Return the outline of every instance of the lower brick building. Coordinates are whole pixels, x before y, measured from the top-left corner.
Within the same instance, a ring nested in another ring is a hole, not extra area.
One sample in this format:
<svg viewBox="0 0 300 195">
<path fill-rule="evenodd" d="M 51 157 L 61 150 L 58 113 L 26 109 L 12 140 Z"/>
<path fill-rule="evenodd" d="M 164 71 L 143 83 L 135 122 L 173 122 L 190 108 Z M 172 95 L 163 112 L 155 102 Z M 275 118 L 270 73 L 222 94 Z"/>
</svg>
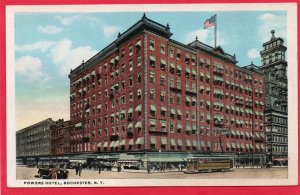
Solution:
<svg viewBox="0 0 300 195">
<path fill-rule="evenodd" d="M 70 122 L 75 126 L 70 131 L 71 139 L 70 150 L 73 154 L 99 152 L 107 153 L 114 152 L 156 152 L 154 151 L 185 153 L 189 152 L 202 153 L 224 153 L 236 155 L 244 154 L 249 156 L 257 153 L 263 155 L 265 151 L 264 130 L 264 80 L 261 72 L 248 66 L 243 68 L 236 65 L 237 61 L 235 56 L 228 54 L 220 47 L 214 48 L 200 42 L 197 37 L 191 44 L 183 44 L 170 38 L 172 35 L 169 24 L 165 26 L 149 19 L 144 15 L 139 21 L 126 31 L 119 35 L 117 39 L 93 57 L 70 72 Z"/>
<path fill-rule="evenodd" d="M 72 127 L 70 121 L 65 121 L 62 119 L 60 119 L 54 123 L 51 127 L 51 154 L 54 155 L 64 155 L 70 153 L 70 131 Z"/>
</svg>

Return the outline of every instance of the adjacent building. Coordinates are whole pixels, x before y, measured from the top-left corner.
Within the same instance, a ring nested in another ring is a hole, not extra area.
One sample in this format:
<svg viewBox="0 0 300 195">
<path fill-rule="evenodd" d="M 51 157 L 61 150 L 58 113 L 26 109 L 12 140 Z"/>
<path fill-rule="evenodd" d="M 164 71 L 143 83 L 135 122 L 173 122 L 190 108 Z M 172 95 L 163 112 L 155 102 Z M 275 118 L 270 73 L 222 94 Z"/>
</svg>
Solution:
<svg viewBox="0 0 300 195">
<path fill-rule="evenodd" d="M 50 138 L 51 134 L 51 130 L 50 128 L 55 122 L 50 118 L 47 119 L 30 126 L 20 130 L 16 132 L 16 153 L 17 157 L 27 157 L 44 156 L 51 155 L 51 140 Z"/>
<path fill-rule="evenodd" d="M 65 121 L 62 119 L 60 119 L 54 123 L 50 128 L 51 128 L 51 154 L 55 156 L 60 155 L 65 155 L 69 153 L 70 153 L 70 131 L 72 127 L 70 123 L 70 121 Z"/>
<path fill-rule="evenodd" d="M 217 153 L 246 154 L 265 153 L 264 115 L 265 103 L 263 74 L 251 65 L 244 68 L 237 66 L 236 56 L 228 54 L 220 47 L 213 48 L 200 42 L 197 38 L 191 43 L 186 45 L 170 38 L 172 35 L 169 25 L 163 25 L 149 19 L 144 15 L 139 21 L 123 33 L 118 35 L 117 39 L 93 57 L 70 72 L 70 123 L 75 126 L 70 130 L 70 153 L 102 152 L 152 152 L 150 151 Z"/>
<path fill-rule="evenodd" d="M 261 51 L 262 63 L 261 68 L 264 74 L 265 90 L 265 117 L 266 139 L 266 151 L 269 156 L 269 160 L 282 160 L 287 159 L 288 147 L 288 120 L 287 115 L 288 111 L 287 94 L 287 66 L 288 64 L 285 58 L 285 53 L 287 49 L 284 45 L 284 40 L 279 37 L 275 37 L 275 32 L 273 29 L 270 34 L 272 34 L 271 39 L 267 42 L 263 44 L 263 50 Z"/>
</svg>

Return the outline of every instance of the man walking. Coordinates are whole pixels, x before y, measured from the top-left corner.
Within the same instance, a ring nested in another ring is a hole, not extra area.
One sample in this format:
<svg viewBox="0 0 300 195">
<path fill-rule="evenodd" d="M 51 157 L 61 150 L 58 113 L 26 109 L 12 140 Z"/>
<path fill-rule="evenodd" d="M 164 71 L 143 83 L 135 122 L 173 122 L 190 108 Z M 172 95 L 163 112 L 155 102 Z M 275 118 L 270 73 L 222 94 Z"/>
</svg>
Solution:
<svg viewBox="0 0 300 195">
<path fill-rule="evenodd" d="M 78 173 L 80 177 L 81 175 L 81 173 L 83 168 L 81 163 L 79 163 L 78 168 Z"/>
<path fill-rule="evenodd" d="M 99 171 L 98 169 L 99 173 L 100 175 L 101 173 L 101 171 L 102 167 L 100 162 L 99 161 L 98 167 Z"/>
</svg>

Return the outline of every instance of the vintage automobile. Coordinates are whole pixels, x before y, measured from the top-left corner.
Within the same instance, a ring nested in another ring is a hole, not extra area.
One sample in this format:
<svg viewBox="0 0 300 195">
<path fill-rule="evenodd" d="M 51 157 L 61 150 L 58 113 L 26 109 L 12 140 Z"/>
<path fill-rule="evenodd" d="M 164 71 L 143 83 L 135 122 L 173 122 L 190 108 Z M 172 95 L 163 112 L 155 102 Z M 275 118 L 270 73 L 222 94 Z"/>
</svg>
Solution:
<svg viewBox="0 0 300 195">
<path fill-rule="evenodd" d="M 39 166 L 38 172 L 38 176 L 41 178 L 46 179 L 67 179 L 68 177 L 69 171 L 65 169 L 59 167 L 58 164 L 51 164 L 48 166 Z"/>
</svg>

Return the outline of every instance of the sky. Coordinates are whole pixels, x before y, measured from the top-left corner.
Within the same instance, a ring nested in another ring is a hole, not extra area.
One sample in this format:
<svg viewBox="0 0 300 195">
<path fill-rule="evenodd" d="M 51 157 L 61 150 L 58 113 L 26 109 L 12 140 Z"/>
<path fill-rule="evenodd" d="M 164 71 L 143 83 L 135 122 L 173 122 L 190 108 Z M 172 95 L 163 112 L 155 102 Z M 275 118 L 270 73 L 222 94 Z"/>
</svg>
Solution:
<svg viewBox="0 0 300 195">
<path fill-rule="evenodd" d="M 118 32 L 122 33 L 143 17 L 143 12 L 71 13 L 56 12 L 52 13 L 16 13 L 14 22 L 15 74 L 16 118 L 18 130 L 48 118 L 55 120 L 62 118 L 70 120 L 69 99 L 69 77 L 70 69 L 75 69 L 84 60 L 86 61 L 117 38 Z M 287 42 L 287 11 L 270 11 L 202 12 L 145 12 L 148 18 L 164 25 L 168 23 L 173 34 L 171 38 L 185 44 L 192 42 L 197 35 L 200 41 L 214 47 L 214 27 L 203 29 L 204 21 L 217 13 L 217 45 L 221 46 L 226 53 L 235 54 L 238 61 L 237 66 L 243 66 L 248 65 L 252 62 L 257 65 L 261 66 L 260 53 L 263 43 L 271 39 L 271 30 L 275 30 L 275 37 L 281 37 Z"/>
</svg>

